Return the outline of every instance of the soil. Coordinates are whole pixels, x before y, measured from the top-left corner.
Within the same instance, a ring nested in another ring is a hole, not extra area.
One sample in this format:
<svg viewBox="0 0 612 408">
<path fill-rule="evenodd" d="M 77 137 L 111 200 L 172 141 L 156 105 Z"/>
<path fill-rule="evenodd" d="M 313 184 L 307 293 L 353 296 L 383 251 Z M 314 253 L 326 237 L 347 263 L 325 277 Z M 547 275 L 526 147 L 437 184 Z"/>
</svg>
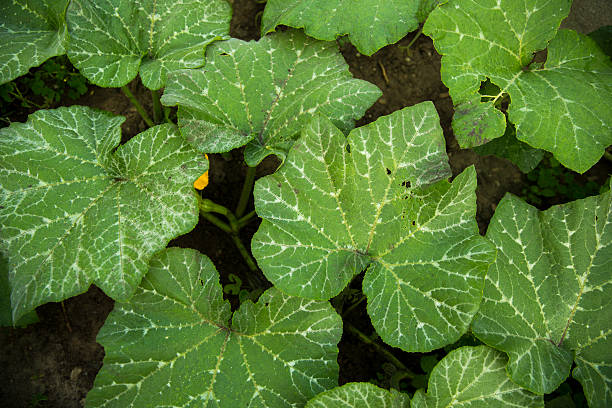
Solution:
<svg viewBox="0 0 612 408">
<path fill-rule="evenodd" d="M 82 407 L 86 396 L 102 363 L 104 350 L 95 340 L 96 335 L 113 306 L 113 301 L 93 285 L 88 292 L 59 303 L 50 303 L 38 308 L 40 322 L 25 328 L 0 328 L 0 405 L 6 407 Z M 440 58 L 428 37 L 420 36 L 408 51 L 404 49 L 416 34 L 412 33 L 398 43 L 384 48 L 370 57 L 359 54 L 351 44 L 340 42 L 340 48 L 354 76 L 374 83 L 383 91 L 383 95 L 356 125 L 361 126 L 399 109 L 424 101 L 434 101 L 446 139 L 450 163 L 454 176 L 470 165 L 475 165 L 478 175 L 477 220 L 483 234 L 499 200 L 508 192 L 519 195 L 525 184 L 524 175 L 509 161 L 491 156 L 482 157 L 469 150 L 460 149 L 452 133 L 451 124 L 453 109 L 448 90 L 440 81 Z M 211 258 L 220 273 L 222 284 L 229 283 L 229 274 L 235 274 L 247 283 L 250 272 L 228 235 L 203 219 L 192 232 L 171 242 L 171 246 L 196 248 Z M 390 385 L 387 362 L 374 348 L 345 331 L 339 346 L 340 383 L 374 380 L 384 386 Z M 242 151 L 232 151 L 229 156 L 210 155 L 210 184 L 204 191 L 204 196 L 230 208 L 238 201 L 246 168 L 241 158 Z M 124 140 L 146 129 L 146 125 L 120 89 L 105 89 L 92 86 L 87 95 L 75 101 L 65 100 L 62 105 L 82 104 L 125 116 L 126 120 L 122 126 Z M 265 6 L 251 0 L 233 0 L 234 13 L 231 29 L 231 36 L 247 40 L 258 40 L 257 15 Z M 608 2 L 594 17 L 586 13 L 590 22 L 596 19 L 595 26 L 583 22 L 580 15 L 593 10 L 588 8 L 600 0 L 576 0 L 570 19 L 591 28 L 577 27 L 586 32 L 612 22 L 612 8 Z M 346 321 L 368 335 L 374 332 L 363 303 L 345 317 Z M 419 363 L 421 354 L 411 354 L 389 347 L 378 341 L 418 375 L 423 373 Z M 602 162 L 583 177 L 601 183 L 612 171 L 609 163 Z M 150 93 L 136 80 L 128 86 L 151 113 Z M 258 168 L 257 177 L 272 173 L 280 162 L 271 156 Z M 241 231 L 241 240 L 247 244 L 258 227 L 258 221 L 254 221 Z M 350 286 L 359 290 L 362 281 L 359 275 Z M 238 303 L 237 296 L 227 295 L 235 310 Z M 252 198 L 247 211 L 253 210 Z M 261 274 L 257 279 L 266 280 Z"/>
</svg>

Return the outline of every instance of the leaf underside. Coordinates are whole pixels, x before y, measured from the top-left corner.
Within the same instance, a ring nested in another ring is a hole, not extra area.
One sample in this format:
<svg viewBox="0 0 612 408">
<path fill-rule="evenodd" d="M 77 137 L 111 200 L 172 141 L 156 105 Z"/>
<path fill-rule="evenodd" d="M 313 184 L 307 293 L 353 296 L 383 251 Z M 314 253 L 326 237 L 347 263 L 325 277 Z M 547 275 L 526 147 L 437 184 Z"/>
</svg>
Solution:
<svg viewBox="0 0 612 408">
<path fill-rule="evenodd" d="M 601 158 L 606 147 L 612 143 L 612 115 L 609 108 L 612 104 L 612 63 L 590 38 L 568 30 L 557 31 L 561 20 L 567 16 L 571 1 L 527 0 L 519 2 L 512 0 L 452 0 L 432 12 L 424 27 L 424 32 L 433 38 L 436 48 L 442 55 L 442 79 L 449 89 L 457 110 L 453 122 L 455 132 L 462 148 L 476 146 L 504 133 L 503 116 L 493 104 L 507 93 L 511 100 L 508 110 L 508 120 L 516 126 L 517 138 L 533 147 L 550 151 L 564 166 L 581 173 L 587 170 Z M 486 79 L 501 89 L 501 93 L 485 102 L 479 102 L 478 89 Z M 534 52 L 547 49 L 546 63 L 534 61 Z"/>
<path fill-rule="evenodd" d="M 168 73 L 177 70 L 203 66 L 206 46 L 216 40 L 228 37 L 231 8 L 225 0 L 182 0 L 178 1 L 162 0 L 73 0 L 68 8 L 67 16 L 70 39 L 67 50 L 70 60 L 92 83 L 104 87 L 119 87 L 127 84 L 139 74 L 144 86 L 153 90 L 161 89 L 165 84 Z"/>
<path fill-rule="evenodd" d="M 394 389 L 388 390 L 380 388 L 373 384 L 362 382 L 356 382 L 352 383 L 348 383 L 317 395 L 306 404 L 306 408 L 344 408 L 348 407 L 361 408 L 410 408 L 410 401 L 409 396 Z"/>
<path fill-rule="evenodd" d="M 507 358 L 504 354 L 485 346 L 472 347 L 468 346 L 453 350 L 444 357 L 434 368 L 429 379 L 427 393 L 420 389 L 414 395 L 411 408 L 451 408 L 455 407 L 486 408 L 505 408 L 512 407 L 521 408 L 544 407 L 543 397 L 529 392 L 510 381 L 505 370 Z"/>
<path fill-rule="evenodd" d="M 263 35 L 275 30 L 277 25 L 284 25 L 296 28 L 304 28 L 305 33 L 320 40 L 333 41 L 338 37 L 347 34 L 350 40 L 362 54 L 371 55 L 384 46 L 397 42 L 409 32 L 415 30 L 418 26 L 417 13 L 421 0 L 359 0 L 348 2 L 340 0 L 269 0 L 266 4 L 262 18 L 262 26 L 261 31 Z"/>
<path fill-rule="evenodd" d="M 0 246 L 9 257 L 9 277 L 14 320 L 47 301 L 58 301 L 83 292 L 94 282 L 108 295 L 117 300 L 127 299 L 135 290 L 146 271 L 149 258 L 174 238 L 191 230 L 198 221 L 197 203 L 192 188 L 193 181 L 208 168 L 207 161 L 182 139 L 176 127 L 171 125 L 156 126 L 136 136 L 125 144 L 117 147 L 121 139 L 120 126 L 124 118 L 86 107 L 75 106 L 53 110 L 41 110 L 30 116 L 26 123 L 16 123 L 0 130 Z"/>
<path fill-rule="evenodd" d="M 283 407 L 302 406 L 315 395 L 335 386 L 338 378 L 337 347 L 342 331 L 342 322 L 329 303 L 290 297 L 273 288 L 263 293 L 257 303 L 245 301 L 231 318 L 229 301 L 224 301 L 218 274 L 209 258 L 192 249 L 168 248 L 152 258 L 149 271 L 133 298 L 128 303 L 117 303 L 98 335 L 97 341 L 105 347 L 104 363 L 87 398 L 87 407 L 127 406 L 240 407 Z"/>
<path fill-rule="evenodd" d="M 201 69 L 181 71 L 170 77 L 162 99 L 164 105 L 178 105 L 179 126 L 186 139 L 202 152 L 223 152 L 248 144 L 245 151 L 247 165 L 254 166 L 270 154 L 285 155 L 301 129 L 316 111 L 323 113 L 344 131 L 348 131 L 382 93 L 377 87 L 365 81 L 352 78 L 347 65 L 334 43 L 313 40 L 298 31 L 292 30 L 264 37 L 256 43 L 233 39 L 213 44 L 208 48 L 206 66 Z"/>
<path fill-rule="evenodd" d="M 366 126 L 353 130 L 347 139 L 327 118 L 318 115 L 307 125 L 282 166 L 275 174 L 259 179 L 255 187 L 255 208 L 263 221 L 252 242 L 252 251 L 266 277 L 284 292 L 313 299 L 328 299 L 338 294 L 356 274 L 368 268 L 363 283 L 363 291 L 368 297 L 368 310 L 377 332 L 386 343 L 412 351 L 432 350 L 457 340 L 466 330 L 480 302 L 484 273 L 495 255 L 492 246 L 479 235 L 475 219 L 475 172 L 472 168 L 459 175 L 452 184 L 445 180 L 450 174 L 442 132 L 434 105 L 427 102 L 394 113 Z"/>
<path fill-rule="evenodd" d="M 568 376 L 573 360 L 577 366 L 573 374 L 583 385 L 590 407 L 606 407 L 612 404 L 612 247 L 612 210 L 610 192 L 554 207 L 540 212 L 518 198 L 508 195 L 499 203 L 486 235 L 498 248 L 497 260 L 490 268 L 486 278 L 483 302 L 471 328 L 475 335 L 484 342 L 509 354 L 508 372 L 514 382 L 537 393 L 551 393 Z"/>
<path fill-rule="evenodd" d="M 65 24 L 64 13 L 69 0 L 30 0 L 26 2 L 18 0 L 3 0 L 0 5 L 0 85 L 27 73 L 30 68 L 38 66 L 50 57 L 65 54 Z"/>
</svg>

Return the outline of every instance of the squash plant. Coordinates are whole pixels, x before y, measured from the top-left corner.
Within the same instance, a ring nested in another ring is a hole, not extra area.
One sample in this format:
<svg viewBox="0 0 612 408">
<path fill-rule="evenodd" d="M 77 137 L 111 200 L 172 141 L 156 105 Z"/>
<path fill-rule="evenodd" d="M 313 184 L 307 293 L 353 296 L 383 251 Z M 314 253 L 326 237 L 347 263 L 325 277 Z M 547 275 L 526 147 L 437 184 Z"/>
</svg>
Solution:
<svg viewBox="0 0 612 408">
<path fill-rule="evenodd" d="M 248 42 L 228 38 L 231 7 L 224 1 L 82 0 L 13 2 L 1 6 L 0 37 L 12 45 L 1 50 L 0 84 L 11 80 L 48 58 L 65 52 L 84 76 L 99 86 L 123 87 L 138 75 L 152 94 L 155 117 L 151 119 L 131 95 L 151 127 L 121 145 L 121 117 L 82 106 L 37 111 L 25 122 L 0 129 L 0 323 L 21 326 L 36 320 L 35 307 L 82 293 L 93 283 L 117 302 L 96 340 L 106 349 L 104 363 L 87 398 L 87 406 L 330 407 L 544 406 L 544 394 L 553 392 L 571 373 L 583 386 L 590 408 L 612 405 L 612 203 L 610 192 L 539 211 L 510 194 L 500 202 L 485 237 L 479 235 L 476 220 L 476 172 L 471 166 L 452 179 L 438 114 L 430 101 L 410 106 L 356 129 L 355 123 L 382 93 L 374 85 L 352 77 L 333 39 L 344 34 L 366 55 L 394 42 L 426 20 L 423 29 L 443 55 L 442 75 L 456 106 L 453 127 L 461 146 L 474 147 L 500 137 L 487 151 L 506 153 L 524 169 L 532 169 L 547 149 L 565 166 L 583 172 L 596 163 L 612 140 L 612 63 L 593 41 L 574 32 L 557 30 L 571 3 L 539 0 L 360 1 L 348 8 L 343 2 L 269 1 L 262 17 L 262 40 Z M 409 352 L 427 352 L 451 345 L 469 331 L 485 344 L 453 349 L 431 369 L 427 385 L 412 395 L 363 383 L 338 384 L 338 344 L 344 328 L 355 331 L 329 303 L 363 272 L 362 292 L 374 327 L 382 342 Z M 194 249 L 166 248 L 169 241 L 195 228 L 199 215 L 228 232 L 253 273 L 261 271 L 274 287 L 254 288 L 232 313 L 212 261 Z M 208 153 L 223 153 L 242 146 L 249 170 L 235 212 L 197 194 L 207 184 Z M 254 182 L 255 168 L 270 154 L 283 160 L 277 171 Z M 250 245 L 242 243 L 237 232 L 257 215 L 263 220 Z M 250 192 L 254 192 L 255 212 L 244 214 Z M 172 106 L 178 106 L 176 124 L 169 119 Z M 546 62 L 533 56 L 546 49 Z M 276 29 L 279 24 L 305 29 Z"/>
</svg>

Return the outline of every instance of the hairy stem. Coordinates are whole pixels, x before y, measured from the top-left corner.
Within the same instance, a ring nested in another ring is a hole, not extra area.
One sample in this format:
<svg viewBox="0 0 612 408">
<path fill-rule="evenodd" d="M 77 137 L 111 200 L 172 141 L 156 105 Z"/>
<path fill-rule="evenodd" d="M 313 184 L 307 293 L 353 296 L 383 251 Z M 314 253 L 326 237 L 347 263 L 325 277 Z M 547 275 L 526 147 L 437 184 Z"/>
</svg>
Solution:
<svg viewBox="0 0 612 408">
<path fill-rule="evenodd" d="M 128 88 L 127 86 L 122 86 L 121 89 L 124 94 L 125 94 L 136 109 L 142 118 L 149 127 L 153 127 L 154 123 L 148 115 L 143 107 Z"/>
<path fill-rule="evenodd" d="M 153 119 L 156 124 L 157 124 L 161 123 L 162 119 L 162 106 L 160 100 L 160 96 L 159 91 L 153 90 L 151 90 L 152 99 L 153 105 Z"/>
<path fill-rule="evenodd" d="M 236 217 L 241 217 L 244 213 L 253 188 L 255 177 L 256 171 L 256 167 L 248 166 L 240 198 L 237 206 L 235 212 Z"/>
</svg>

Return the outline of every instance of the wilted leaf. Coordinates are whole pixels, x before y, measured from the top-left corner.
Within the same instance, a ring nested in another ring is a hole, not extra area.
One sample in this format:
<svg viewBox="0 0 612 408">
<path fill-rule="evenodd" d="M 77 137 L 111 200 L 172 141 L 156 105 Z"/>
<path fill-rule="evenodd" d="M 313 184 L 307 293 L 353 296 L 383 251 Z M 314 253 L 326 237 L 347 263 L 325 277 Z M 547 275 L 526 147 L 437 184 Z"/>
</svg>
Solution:
<svg viewBox="0 0 612 408">
<path fill-rule="evenodd" d="M 232 317 L 229 302 L 223 300 L 219 277 L 211 261 L 197 251 L 189 249 L 169 248 L 159 253 L 152 259 L 150 270 L 132 299 L 126 303 L 117 303 L 96 339 L 106 348 L 104 363 L 87 398 L 87 407 L 112 406 L 160 407 L 165 406 L 221 407 L 287 407 L 302 406 L 313 396 L 336 385 L 338 376 L 337 347 L 342 331 L 342 322 L 329 303 L 290 297 L 273 288 L 263 293 L 257 303 L 246 301 Z"/>
<path fill-rule="evenodd" d="M 236 39 L 217 43 L 208 48 L 206 65 L 203 69 L 182 71 L 170 77 L 161 101 L 166 105 L 179 105 L 179 125 L 186 138 L 202 152 L 224 152 L 248 144 L 245 153 L 245 161 L 253 167 L 271 153 L 284 156 L 301 129 L 316 111 L 323 113 L 344 131 L 348 131 L 381 94 L 377 87 L 365 81 L 352 78 L 347 65 L 335 44 L 312 40 L 295 30 L 266 36 L 257 42 L 246 42 Z"/>
<path fill-rule="evenodd" d="M 165 86 L 167 73 L 180 69 L 203 66 L 206 46 L 216 40 L 228 37 L 231 8 L 225 0 L 186 0 L 161 2 L 154 0 L 72 0 L 67 15 L 70 38 L 67 49 L 70 60 L 92 83 L 105 87 L 118 87 L 128 84 L 139 72 L 143 84 L 148 88 L 155 90 Z"/>
<path fill-rule="evenodd" d="M 65 54 L 65 12 L 68 0 L 3 0 L 0 5 L 0 84 L 8 82 L 28 72 L 30 68 L 38 66 L 50 57 Z"/>
<path fill-rule="evenodd" d="M 410 402 L 409 396 L 394 390 L 386 390 L 369 383 L 359 382 L 349 383 L 344 385 L 322 393 L 313 398 L 306 404 L 306 408 L 344 408 L 348 407 L 355 408 L 410 408 Z"/>
<path fill-rule="evenodd" d="M 573 375 L 582 383 L 591 407 L 606 407 L 612 404 L 612 239 L 612 209 L 610 195 L 607 193 L 551 208 L 541 212 L 516 197 L 508 195 L 499 203 L 486 235 L 498 248 L 497 261 L 490 267 L 486 280 L 482 306 L 473 323 L 473 333 L 485 343 L 509 353 L 508 372 L 514 382 L 537 393 L 551 393 L 568 376 L 573 360 L 577 364 Z"/>
<path fill-rule="evenodd" d="M 348 2 L 341 0 L 268 0 L 263 14 L 261 31 L 263 35 L 275 30 L 276 26 L 283 25 L 298 28 L 304 28 L 305 33 L 320 40 L 333 41 L 338 37 L 347 34 L 350 40 L 362 54 L 371 55 L 384 46 L 397 42 L 409 32 L 414 30 L 418 27 L 417 12 L 421 0 L 356 0 Z"/>
<path fill-rule="evenodd" d="M 117 147 L 121 138 L 120 125 L 125 119 L 86 107 L 75 106 L 54 110 L 41 110 L 30 116 L 26 123 L 16 123 L 0 130 L 0 245 L 9 258 L 9 278 L 12 289 L 13 318 L 17 320 L 25 313 L 48 301 L 57 301 L 86 291 L 93 282 L 115 300 L 125 300 L 133 293 L 146 271 L 149 258 L 175 237 L 191 230 L 198 221 L 197 204 L 192 185 L 194 180 L 207 169 L 206 160 L 189 146 L 179 134 L 176 127 L 168 125 L 154 127 L 136 136 L 124 145 Z"/>
<path fill-rule="evenodd" d="M 493 138 L 490 134 L 503 135 L 503 130 L 493 118 L 501 118 L 494 104 L 507 93 L 511 100 L 508 110 L 508 119 L 516 126 L 517 138 L 533 147 L 551 151 L 564 166 L 583 173 L 599 160 L 607 146 L 612 144 L 612 116 L 609 108 L 612 104 L 612 64 L 591 39 L 568 30 L 557 31 L 561 20 L 568 15 L 571 0 L 527 0 L 519 2 L 512 0 L 452 0 L 433 11 L 424 26 L 424 32 L 433 38 L 437 49 L 442 55 L 442 79 L 449 89 L 457 110 L 453 122 L 461 147 L 477 146 Z M 487 79 L 501 89 L 500 94 L 480 103 L 476 97 L 482 82 Z M 546 63 L 538 62 L 533 53 L 547 48 Z M 475 126 L 458 126 L 474 122 Z"/>
<path fill-rule="evenodd" d="M 368 311 L 377 332 L 386 343 L 412 351 L 431 350 L 456 341 L 466 330 L 480 303 L 484 272 L 494 256 L 492 245 L 479 236 L 475 218 L 476 204 L 475 200 L 476 176 L 473 167 L 467 170 L 450 183 L 444 179 L 450 176 L 444 140 L 433 103 L 427 102 L 394 113 L 366 126 L 353 130 L 347 138 L 328 120 L 320 115 L 310 122 L 290 152 L 282 167 L 274 174 L 257 180 L 255 191 L 255 208 L 263 221 L 252 242 L 253 253 L 267 278 L 284 292 L 313 299 L 328 299 L 338 294 L 354 276 L 367 268 L 362 288 L 368 299 Z"/>
<path fill-rule="evenodd" d="M 422 389 L 417 391 L 413 398 L 411 408 L 452 408 L 456 407 L 485 408 L 502 408 L 515 407 L 519 408 L 544 407 L 543 397 L 531 393 L 514 384 L 507 375 L 505 368 L 507 357 L 501 353 L 486 346 L 471 347 L 467 346 L 452 351 L 436 365 L 429 379 L 427 394 Z"/>
</svg>

